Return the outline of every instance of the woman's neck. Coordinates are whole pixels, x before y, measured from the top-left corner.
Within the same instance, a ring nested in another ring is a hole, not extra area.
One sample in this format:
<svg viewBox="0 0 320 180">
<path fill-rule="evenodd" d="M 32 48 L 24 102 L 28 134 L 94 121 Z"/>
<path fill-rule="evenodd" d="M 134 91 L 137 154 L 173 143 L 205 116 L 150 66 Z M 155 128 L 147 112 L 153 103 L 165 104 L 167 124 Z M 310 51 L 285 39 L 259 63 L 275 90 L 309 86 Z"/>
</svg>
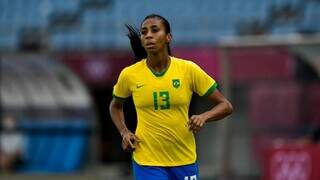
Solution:
<svg viewBox="0 0 320 180">
<path fill-rule="evenodd" d="M 147 60 L 147 64 L 149 68 L 150 68 L 154 71 L 159 72 L 161 72 L 169 66 L 170 62 L 170 55 L 169 57 L 168 53 L 160 53 L 156 54 L 148 54 Z"/>
</svg>

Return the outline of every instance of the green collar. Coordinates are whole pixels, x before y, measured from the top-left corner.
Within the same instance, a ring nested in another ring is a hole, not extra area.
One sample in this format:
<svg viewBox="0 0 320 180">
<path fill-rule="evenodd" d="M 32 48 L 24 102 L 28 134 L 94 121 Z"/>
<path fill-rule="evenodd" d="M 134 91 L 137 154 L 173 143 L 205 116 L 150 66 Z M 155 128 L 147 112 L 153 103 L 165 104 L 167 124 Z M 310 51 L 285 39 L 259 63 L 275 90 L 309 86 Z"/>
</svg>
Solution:
<svg viewBox="0 0 320 180">
<path fill-rule="evenodd" d="M 171 65 L 172 63 L 172 58 L 170 57 L 171 58 L 169 66 L 164 69 L 163 70 L 159 72 L 155 71 L 152 69 L 148 67 L 147 62 L 146 63 L 147 68 L 151 70 L 150 71 L 157 77 L 160 77 L 164 75 L 167 71 Z"/>
<path fill-rule="evenodd" d="M 162 76 L 166 73 L 169 68 L 168 66 L 167 68 L 166 68 L 159 72 L 155 71 L 150 68 L 151 72 L 157 77 L 161 77 Z"/>
</svg>

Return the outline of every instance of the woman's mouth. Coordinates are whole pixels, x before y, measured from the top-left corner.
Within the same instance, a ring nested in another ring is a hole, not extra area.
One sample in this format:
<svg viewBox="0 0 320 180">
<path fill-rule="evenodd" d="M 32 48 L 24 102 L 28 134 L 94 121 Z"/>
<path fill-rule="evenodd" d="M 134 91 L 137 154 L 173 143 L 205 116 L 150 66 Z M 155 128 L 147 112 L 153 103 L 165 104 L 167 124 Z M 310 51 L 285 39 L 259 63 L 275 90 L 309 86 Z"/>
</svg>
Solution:
<svg viewBox="0 0 320 180">
<path fill-rule="evenodd" d="M 149 48 L 154 48 L 155 47 L 155 43 L 146 43 L 146 47 Z"/>
</svg>

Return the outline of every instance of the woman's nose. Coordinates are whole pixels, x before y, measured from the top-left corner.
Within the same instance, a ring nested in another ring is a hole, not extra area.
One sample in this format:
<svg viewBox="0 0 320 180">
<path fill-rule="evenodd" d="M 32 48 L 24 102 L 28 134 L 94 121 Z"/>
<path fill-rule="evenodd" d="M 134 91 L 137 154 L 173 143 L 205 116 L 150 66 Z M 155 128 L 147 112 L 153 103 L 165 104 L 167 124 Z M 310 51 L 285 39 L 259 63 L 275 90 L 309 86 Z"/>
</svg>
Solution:
<svg viewBox="0 0 320 180">
<path fill-rule="evenodd" d="M 146 37 L 147 39 L 152 38 L 152 33 L 150 32 L 149 31 L 146 35 Z"/>
</svg>

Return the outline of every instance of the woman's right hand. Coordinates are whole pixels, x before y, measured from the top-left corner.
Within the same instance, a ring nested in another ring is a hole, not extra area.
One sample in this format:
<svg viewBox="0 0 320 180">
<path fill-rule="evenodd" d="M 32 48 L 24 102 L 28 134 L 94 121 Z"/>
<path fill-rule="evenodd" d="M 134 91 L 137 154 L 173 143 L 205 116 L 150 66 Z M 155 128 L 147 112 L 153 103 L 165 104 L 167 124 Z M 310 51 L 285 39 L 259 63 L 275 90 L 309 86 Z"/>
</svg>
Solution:
<svg viewBox="0 0 320 180">
<path fill-rule="evenodd" d="M 127 130 L 125 132 L 121 133 L 122 137 L 122 147 L 124 151 L 129 152 L 130 152 L 134 151 L 136 147 L 136 143 L 140 142 L 140 141 L 131 131 Z"/>
</svg>

